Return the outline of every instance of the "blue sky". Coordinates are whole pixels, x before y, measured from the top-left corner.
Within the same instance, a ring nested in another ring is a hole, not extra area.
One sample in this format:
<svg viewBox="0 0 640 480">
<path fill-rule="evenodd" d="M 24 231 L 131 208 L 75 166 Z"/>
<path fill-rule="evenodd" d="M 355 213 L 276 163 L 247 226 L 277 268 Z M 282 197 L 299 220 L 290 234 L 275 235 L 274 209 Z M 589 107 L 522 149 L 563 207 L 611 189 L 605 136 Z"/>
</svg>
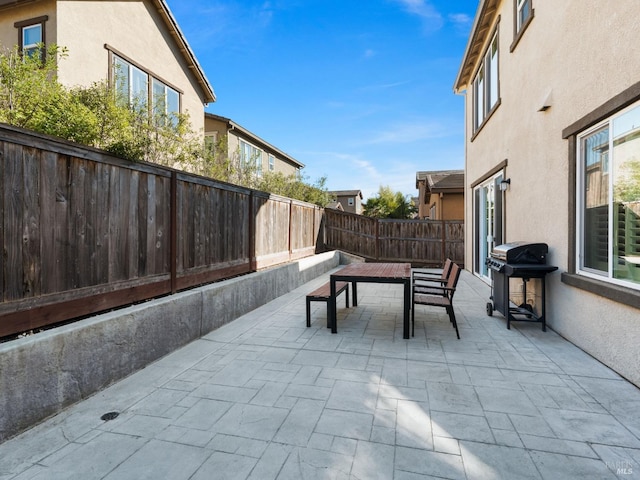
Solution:
<svg viewBox="0 0 640 480">
<path fill-rule="evenodd" d="M 365 199 L 375 195 L 381 185 L 416 197 L 415 176 L 417 171 L 464 168 L 463 97 L 454 94 L 452 89 L 477 6 L 476 0 L 167 0 L 169 5 L 216 93 L 218 101 L 208 106 L 207 111 L 229 118 L 305 164 L 303 173 L 311 183 L 326 175 L 328 190 L 362 190 Z"/>
</svg>

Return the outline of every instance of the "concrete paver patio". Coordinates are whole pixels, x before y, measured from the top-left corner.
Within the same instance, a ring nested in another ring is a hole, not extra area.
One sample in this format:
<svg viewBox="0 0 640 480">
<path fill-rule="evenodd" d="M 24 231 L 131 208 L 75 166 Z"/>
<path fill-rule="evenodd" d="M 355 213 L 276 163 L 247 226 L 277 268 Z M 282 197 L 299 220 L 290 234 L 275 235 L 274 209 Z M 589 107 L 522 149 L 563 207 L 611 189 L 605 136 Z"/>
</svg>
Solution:
<svg viewBox="0 0 640 480">
<path fill-rule="evenodd" d="M 417 306 L 415 338 L 402 340 L 402 286 L 359 284 L 359 306 L 347 309 L 338 301 L 338 335 L 332 335 L 326 327 L 326 308 L 324 303 L 313 303 L 311 328 L 305 328 L 305 295 L 329 279 L 327 274 L 211 333 L 0 446 L 0 480 L 17 479 L 303 479 L 327 478 L 380 479 L 547 479 L 640 478 L 640 390 L 550 330 L 542 333 L 539 324 L 515 323 L 509 331 L 502 316 L 486 317 L 485 308 L 490 288 L 467 272 L 463 272 L 454 303 L 462 338 L 457 340 L 444 310 Z M 114 410 L 120 416 L 105 422 L 99 417 Z"/>
</svg>

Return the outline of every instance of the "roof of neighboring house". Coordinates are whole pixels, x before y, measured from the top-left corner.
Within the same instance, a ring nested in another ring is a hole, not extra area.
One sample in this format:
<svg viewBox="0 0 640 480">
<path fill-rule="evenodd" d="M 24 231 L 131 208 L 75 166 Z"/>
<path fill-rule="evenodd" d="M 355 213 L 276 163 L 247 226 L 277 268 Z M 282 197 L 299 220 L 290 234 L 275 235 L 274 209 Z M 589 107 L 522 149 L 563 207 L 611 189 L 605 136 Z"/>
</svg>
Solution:
<svg viewBox="0 0 640 480">
<path fill-rule="evenodd" d="M 341 203 L 342 202 L 331 202 L 327 204 L 325 208 L 328 208 L 337 210 L 344 211 L 344 209 Z"/>
<path fill-rule="evenodd" d="M 172 36 L 176 41 L 183 56 L 187 59 L 190 69 L 198 79 L 198 82 L 203 90 L 205 103 L 216 102 L 216 97 L 214 91 L 196 57 L 189 45 L 176 20 L 170 10 L 165 0 L 152 0 L 168 27 Z"/>
<path fill-rule="evenodd" d="M 474 68 L 478 59 L 483 53 L 485 41 L 488 34 L 492 33 L 489 29 L 498 11 L 499 0 L 480 0 L 468 42 L 459 71 L 454 84 L 454 92 L 458 93 L 463 90 L 470 83 Z"/>
<path fill-rule="evenodd" d="M 434 193 L 457 193 L 464 192 L 464 170 L 448 170 L 446 171 L 425 171 L 417 172 L 416 177 L 416 188 L 419 188 L 419 183 L 423 181 L 425 182 L 427 191 Z"/>
<path fill-rule="evenodd" d="M 342 190 L 340 191 L 330 191 L 328 192 L 329 194 L 337 197 L 350 196 L 354 197 L 359 196 L 361 200 L 363 197 L 361 190 Z"/>
<path fill-rule="evenodd" d="M 223 122 L 227 124 L 229 130 L 235 130 L 241 133 L 243 137 L 260 144 L 265 148 L 272 151 L 293 164 L 298 168 L 304 168 L 305 165 L 253 133 L 240 125 L 229 118 L 214 114 L 205 112 L 205 118 L 209 118 Z"/>
<path fill-rule="evenodd" d="M 211 103 L 216 101 L 216 97 L 213 89 L 180 28 L 176 20 L 170 10 L 165 0 L 151 0 L 151 2 L 156 8 L 167 27 L 171 35 L 176 42 L 181 53 L 186 60 L 190 71 L 194 74 L 202 90 L 204 103 Z M 22 4 L 37 2 L 39 0 L 0 0 L 0 10 L 4 7 L 10 7 Z"/>
</svg>

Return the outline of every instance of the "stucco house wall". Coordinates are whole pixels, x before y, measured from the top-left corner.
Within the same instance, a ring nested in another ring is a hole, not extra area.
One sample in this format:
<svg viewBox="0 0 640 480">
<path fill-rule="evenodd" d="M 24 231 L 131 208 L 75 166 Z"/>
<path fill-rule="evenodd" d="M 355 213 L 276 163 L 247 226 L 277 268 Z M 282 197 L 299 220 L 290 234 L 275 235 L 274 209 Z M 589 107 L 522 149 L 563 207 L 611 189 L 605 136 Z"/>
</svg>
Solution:
<svg viewBox="0 0 640 480">
<path fill-rule="evenodd" d="M 336 202 L 340 203 L 343 207 L 344 211 L 347 212 L 357 214 L 362 214 L 363 208 L 363 202 L 362 204 L 363 196 L 361 190 L 343 190 L 341 191 L 331 191 L 327 192 L 333 197 L 336 198 Z"/>
<path fill-rule="evenodd" d="M 178 43 L 160 13 L 160 2 L 147 0 L 131 1 L 98 1 L 40 0 L 32 3 L 19 4 L 15 7 L 0 9 L 0 41 L 6 48 L 18 44 L 18 30 L 14 26 L 15 22 L 39 17 L 45 15 L 49 16 L 45 24 L 45 40 L 47 44 L 56 44 L 67 49 L 67 56 L 58 63 L 58 75 L 60 82 L 70 87 L 81 85 L 85 86 L 109 78 L 110 67 L 109 50 L 130 60 L 150 74 L 181 93 L 180 98 L 180 111 L 189 115 L 193 130 L 202 133 L 204 129 L 204 104 L 215 99 L 212 90 L 206 92 L 194 71 L 198 70 Z"/>
<path fill-rule="evenodd" d="M 205 135 L 211 135 L 215 133 L 217 141 L 226 136 L 227 140 L 228 155 L 235 160 L 239 160 L 240 142 L 242 140 L 257 148 L 261 151 L 261 163 L 263 172 L 269 172 L 269 155 L 273 155 L 274 159 L 274 168 L 273 172 L 279 172 L 286 176 L 297 174 L 304 166 L 304 165 L 252 132 L 234 122 L 228 118 L 208 113 L 205 116 Z"/>
<path fill-rule="evenodd" d="M 640 43 L 637 20 L 640 16 L 640 3 L 635 0 L 620 0 L 613 3 L 595 0 L 531 1 L 535 16 L 514 45 L 514 0 L 495 1 L 482 0 L 479 7 L 473 34 L 485 40 L 480 57 L 471 58 L 469 46 L 454 88 L 465 95 L 466 160 L 465 243 L 465 265 L 472 269 L 474 254 L 474 198 L 472 186 L 492 172 L 501 170 L 511 183 L 504 195 L 504 241 L 545 242 L 551 247 L 547 262 L 559 267 L 559 272 L 547 276 L 547 322 L 556 331 L 640 387 L 640 356 L 636 353 L 640 340 L 640 311 L 637 307 L 571 285 L 561 273 L 571 273 L 575 249 L 575 180 L 571 172 L 576 160 L 570 142 L 562 136 L 565 129 L 635 84 L 640 78 L 640 67 L 634 47 Z M 499 104 L 477 132 L 473 131 L 473 105 L 472 82 L 481 59 L 497 28 L 499 43 Z M 495 13 L 486 13 L 490 26 L 481 33 L 479 17 L 485 7 L 496 5 Z M 470 75 L 463 73 L 464 64 L 474 65 Z"/>
</svg>

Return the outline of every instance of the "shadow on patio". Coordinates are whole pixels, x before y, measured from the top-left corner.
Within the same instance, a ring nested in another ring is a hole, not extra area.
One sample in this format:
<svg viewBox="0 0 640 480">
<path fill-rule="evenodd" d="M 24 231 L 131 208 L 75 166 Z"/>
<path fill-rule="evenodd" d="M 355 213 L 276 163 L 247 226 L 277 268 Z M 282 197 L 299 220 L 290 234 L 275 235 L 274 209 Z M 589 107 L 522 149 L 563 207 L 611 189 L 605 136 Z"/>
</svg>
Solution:
<svg viewBox="0 0 640 480">
<path fill-rule="evenodd" d="M 211 333 L 21 435 L 0 445 L 0 479 L 86 479 L 335 478 L 385 479 L 450 478 L 632 478 L 640 473 L 640 390 L 551 331 L 541 332 L 539 324 L 515 323 L 509 331 L 502 316 L 486 317 L 485 309 L 490 287 L 463 271 L 454 303 L 462 340 L 458 340 L 444 310 L 417 306 L 415 338 L 402 340 L 402 287 L 382 284 L 359 284 L 359 307 L 346 309 L 338 300 L 338 335 L 326 328 L 326 305 L 313 303 L 311 328 L 305 328 L 305 295 L 328 280 L 328 273 Z M 99 419 L 106 412 L 120 413 L 113 421 Z"/>
</svg>

